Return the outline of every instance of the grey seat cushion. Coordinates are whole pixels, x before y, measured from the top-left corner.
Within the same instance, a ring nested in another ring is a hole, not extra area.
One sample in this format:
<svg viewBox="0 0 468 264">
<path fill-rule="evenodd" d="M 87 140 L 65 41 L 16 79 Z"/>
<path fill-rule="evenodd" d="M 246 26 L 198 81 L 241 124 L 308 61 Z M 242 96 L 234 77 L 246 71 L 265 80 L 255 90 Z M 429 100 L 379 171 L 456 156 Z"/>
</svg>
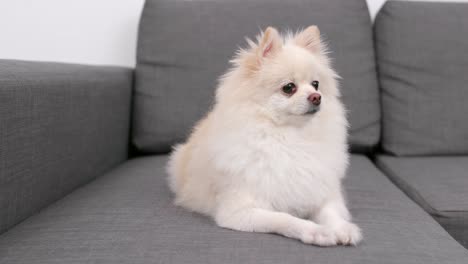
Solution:
<svg viewBox="0 0 468 264">
<path fill-rule="evenodd" d="M 452 3 L 389 1 L 382 8 L 375 21 L 375 34 L 379 73 L 382 92 L 382 145 L 385 150 L 396 155 L 427 155 L 468 154 L 468 124 L 466 114 L 468 110 L 468 73 L 468 18 L 468 3 Z"/>
<path fill-rule="evenodd" d="M 422 157 L 402 157 L 380 156 L 377 160 L 379 166 L 403 191 L 437 219 L 449 232 L 468 248 L 468 156 Z"/>
<path fill-rule="evenodd" d="M 296 30 L 312 24 L 317 24 L 331 48 L 331 56 L 338 72 L 342 76 L 341 88 L 345 103 L 349 111 L 351 127 L 351 141 L 353 150 L 362 151 L 373 147 L 379 140 L 380 111 L 371 24 L 365 0 L 287 0 L 229 0 L 196 0 L 192 1 L 172 0 L 147 0 L 143 11 L 139 31 L 136 74 L 136 87 L 134 109 L 133 142 L 140 151 L 155 153 L 168 152 L 174 143 L 184 140 L 194 123 L 208 111 L 213 102 L 214 92 L 218 77 L 227 70 L 229 61 L 239 47 L 246 47 L 245 36 L 253 38 L 263 29 L 270 25 L 280 28 Z"/>
<path fill-rule="evenodd" d="M 203 263 L 208 264 L 253 263 L 257 264 L 268 263 L 342 263 L 373 264 L 378 263 L 435 264 L 468 263 L 468 252 L 454 240 L 427 214 L 411 201 L 374 167 L 366 157 L 352 156 L 351 167 L 346 184 L 352 212 L 358 224 L 362 227 L 365 237 L 363 244 L 355 247 L 320 248 L 302 244 L 294 240 L 270 234 L 256 234 L 233 231 L 220 228 L 207 218 L 175 207 L 165 181 L 164 167 L 167 160 L 166 156 L 153 156 L 131 160 L 112 172 L 101 177 L 9 231 L 0 237 L 0 264 L 23 263 L 165 263 Z"/>
</svg>

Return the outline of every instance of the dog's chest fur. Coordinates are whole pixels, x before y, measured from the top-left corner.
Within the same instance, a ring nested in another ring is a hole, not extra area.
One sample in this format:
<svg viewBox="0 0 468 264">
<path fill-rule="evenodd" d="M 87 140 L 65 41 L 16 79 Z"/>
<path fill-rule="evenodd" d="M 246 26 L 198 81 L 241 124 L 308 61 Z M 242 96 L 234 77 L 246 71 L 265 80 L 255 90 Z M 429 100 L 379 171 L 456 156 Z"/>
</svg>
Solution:
<svg viewBox="0 0 468 264">
<path fill-rule="evenodd" d="M 342 152 L 342 147 L 334 143 L 320 141 L 322 135 L 309 136 L 307 131 L 300 132 L 296 130 L 280 129 L 262 129 L 258 127 L 254 129 L 246 129 L 240 134 L 238 130 L 231 138 L 228 133 L 221 144 L 232 146 L 221 150 L 215 159 L 216 166 L 232 176 L 222 180 L 222 186 L 226 187 L 231 190 L 234 188 L 253 196 L 260 201 L 276 210 L 292 213 L 298 215 L 304 215 L 313 211 L 325 203 L 326 199 L 335 193 L 340 192 L 340 175 L 346 166 L 346 154 Z"/>
</svg>

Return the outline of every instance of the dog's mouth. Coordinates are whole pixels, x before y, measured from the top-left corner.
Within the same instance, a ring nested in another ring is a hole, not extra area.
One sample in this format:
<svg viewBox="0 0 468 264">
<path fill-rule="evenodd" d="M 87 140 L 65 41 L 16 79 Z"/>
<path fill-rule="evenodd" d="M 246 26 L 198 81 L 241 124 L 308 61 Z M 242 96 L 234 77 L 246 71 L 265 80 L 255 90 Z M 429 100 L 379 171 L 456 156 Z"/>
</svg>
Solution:
<svg viewBox="0 0 468 264">
<path fill-rule="evenodd" d="M 305 115 L 311 115 L 316 113 L 320 110 L 320 106 L 311 106 L 307 112 L 306 111 Z"/>
</svg>

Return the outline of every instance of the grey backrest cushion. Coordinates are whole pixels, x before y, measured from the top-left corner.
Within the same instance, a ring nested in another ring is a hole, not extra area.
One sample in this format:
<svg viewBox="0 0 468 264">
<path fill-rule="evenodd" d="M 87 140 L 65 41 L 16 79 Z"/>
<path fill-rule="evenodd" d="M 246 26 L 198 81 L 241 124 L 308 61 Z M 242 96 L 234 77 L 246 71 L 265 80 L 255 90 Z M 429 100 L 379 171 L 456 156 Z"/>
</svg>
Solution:
<svg viewBox="0 0 468 264">
<path fill-rule="evenodd" d="M 245 47 L 245 37 L 253 37 L 270 24 L 282 30 L 289 29 L 296 30 L 314 24 L 318 25 L 329 44 L 337 71 L 342 76 L 341 85 L 345 103 L 348 109 L 351 123 L 351 140 L 354 150 L 363 150 L 372 148 L 379 140 L 380 112 L 370 17 L 365 0 L 230 0 L 195 0 L 191 1 L 173 0 L 148 0 L 144 8 L 139 30 L 136 75 L 136 87 L 134 107 L 133 142 L 140 151 L 155 153 L 169 152 L 171 145 L 185 139 L 194 123 L 208 111 L 213 102 L 215 89 L 218 77 L 229 67 L 228 61 L 240 46 Z"/>
<path fill-rule="evenodd" d="M 376 45 L 379 73 L 382 92 L 382 145 L 385 150 L 396 155 L 468 154 L 468 3 L 409 2 L 399 1 L 391 1 L 386 3 L 377 16 L 375 24 Z"/>
</svg>

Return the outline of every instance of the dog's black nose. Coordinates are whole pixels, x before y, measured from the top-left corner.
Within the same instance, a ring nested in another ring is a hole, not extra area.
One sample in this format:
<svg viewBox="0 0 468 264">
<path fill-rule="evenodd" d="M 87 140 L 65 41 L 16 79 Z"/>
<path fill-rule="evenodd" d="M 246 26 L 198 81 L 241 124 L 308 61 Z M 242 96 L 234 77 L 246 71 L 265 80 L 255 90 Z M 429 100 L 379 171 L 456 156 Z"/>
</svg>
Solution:
<svg viewBox="0 0 468 264">
<path fill-rule="evenodd" d="M 321 95 L 317 93 L 312 93 L 308 98 L 309 101 L 313 103 L 312 104 L 316 106 L 320 105 L 321 101 Z"/>
</svg>

